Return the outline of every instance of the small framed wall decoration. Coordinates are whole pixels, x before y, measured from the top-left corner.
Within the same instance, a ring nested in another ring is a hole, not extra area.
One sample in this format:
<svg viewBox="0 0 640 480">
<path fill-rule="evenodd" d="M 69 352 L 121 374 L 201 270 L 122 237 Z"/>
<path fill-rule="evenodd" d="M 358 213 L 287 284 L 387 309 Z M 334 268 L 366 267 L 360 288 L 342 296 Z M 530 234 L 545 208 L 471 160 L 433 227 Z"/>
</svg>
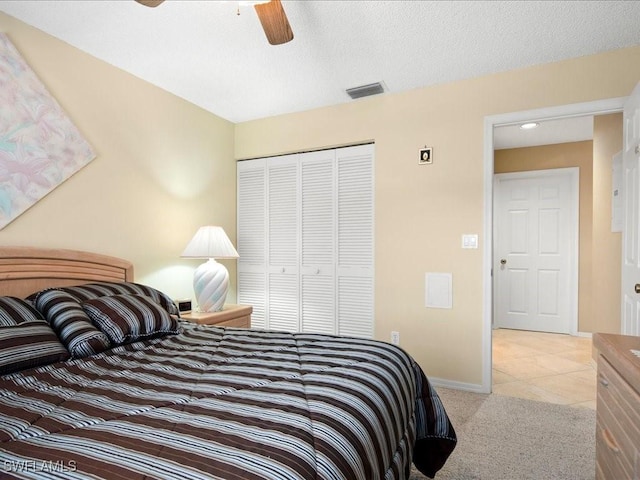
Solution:
<svg viewBox="0 0 640 480">
<path fill-rule="evenodd" d="M 0 32 L 0 229 L 3 228 L 95 158 L 92 148 L 13 45 L 6 34 Z"/>
<path fill-rule="evenodd" d="M 433 150 L 431 147 L 427 147 L 425 146 L 419 150 L 419 164 L 422 165 L 428 164 L 432 164 L 433 160 Z"/>
</svg>

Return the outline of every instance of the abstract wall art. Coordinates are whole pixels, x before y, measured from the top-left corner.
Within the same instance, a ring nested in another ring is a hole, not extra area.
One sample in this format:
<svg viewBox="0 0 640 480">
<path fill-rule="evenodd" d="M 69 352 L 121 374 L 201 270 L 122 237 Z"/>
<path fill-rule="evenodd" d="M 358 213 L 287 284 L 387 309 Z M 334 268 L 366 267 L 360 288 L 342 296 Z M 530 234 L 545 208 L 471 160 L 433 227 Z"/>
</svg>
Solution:
<svg viewBox="0 0 640 480">
<path fill-rule="evenodd" d="M 0 33 L 0 230 L 7 225 L 95 158 L 92 148 L 13 45 L 6 34 Z"/>
</svg>

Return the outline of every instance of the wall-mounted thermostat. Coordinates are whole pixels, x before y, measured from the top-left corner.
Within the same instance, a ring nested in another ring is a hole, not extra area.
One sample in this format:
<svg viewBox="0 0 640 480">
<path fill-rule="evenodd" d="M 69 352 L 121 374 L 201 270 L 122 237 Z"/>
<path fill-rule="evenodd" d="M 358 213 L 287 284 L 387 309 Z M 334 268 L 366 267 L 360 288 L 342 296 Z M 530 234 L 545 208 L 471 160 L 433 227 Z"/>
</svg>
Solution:
<svg viewBox="0 0 640 480">
<path fill-rule="evenodd" d="M 419 150 L 419 162 L 417 162 L 421 165 L 428 164 L 432 164 L 433 160 L 433 151 L 432 147 L 426 147 L 425 145 L 425 147 Z"/>
</svg>

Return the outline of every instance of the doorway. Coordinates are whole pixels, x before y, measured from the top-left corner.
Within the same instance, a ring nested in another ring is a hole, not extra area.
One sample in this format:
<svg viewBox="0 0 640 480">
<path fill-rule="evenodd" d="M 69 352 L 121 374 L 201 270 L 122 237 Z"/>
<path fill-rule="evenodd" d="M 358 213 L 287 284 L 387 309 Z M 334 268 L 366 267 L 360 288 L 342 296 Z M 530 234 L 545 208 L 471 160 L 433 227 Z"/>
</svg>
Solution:
<svg viewBox="0 0 640 480">
<path fill-rule="evenodd" d="M 493 217 L 494 143 L 494 127 L 509 125 L 514 125 L 525 122 L 550 120 L 589 115 L 597 115 L 621 112 L 623 108 L 625 97 L 606 100 L 568 105 L 485 117 L 484 128 L 484 203 L 484 236 L 485 240 L 483 248 L 483 331 L 482 340 L 483 362 L 482 375 L 483 373 L 482 391 L 490 394 L 492 387 L 492 338 L 493 316 L 493 282 L 492 277 L 494 265 L 493 250 L 493 235 L 494 221 Z"/>
<path fill-rule="evenodd" d="M 499 264 L 494 266 L 494 328 L 501 328 L 576 335 L 578 330 L 577 321 L 578 261 L 579 167 L 570 167 L 495 174 L 494 189 L 494 258 L 499 259 Z M 586 132 L 592 136 L 592 131 Z"/>
</svg>

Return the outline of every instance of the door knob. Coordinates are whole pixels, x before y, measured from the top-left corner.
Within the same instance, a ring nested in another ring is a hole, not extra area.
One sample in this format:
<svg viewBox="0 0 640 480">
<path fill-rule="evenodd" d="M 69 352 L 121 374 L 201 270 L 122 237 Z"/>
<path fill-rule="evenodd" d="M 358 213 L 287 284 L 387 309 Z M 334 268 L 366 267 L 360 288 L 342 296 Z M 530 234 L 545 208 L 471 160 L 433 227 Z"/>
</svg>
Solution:
<svg viewBox="0 0 640 480">
<path fill-rule="evenodd" d="M 500 262 L 501 265 L 505 265 L 507 262 L 507 260 L 505 259 L 501 259 Z"/>
<path fill-rule="evenodd" d="M 640 294 L 640 283 L 636 283 L 634 287 L 635 293 Z"/>
</svg>

